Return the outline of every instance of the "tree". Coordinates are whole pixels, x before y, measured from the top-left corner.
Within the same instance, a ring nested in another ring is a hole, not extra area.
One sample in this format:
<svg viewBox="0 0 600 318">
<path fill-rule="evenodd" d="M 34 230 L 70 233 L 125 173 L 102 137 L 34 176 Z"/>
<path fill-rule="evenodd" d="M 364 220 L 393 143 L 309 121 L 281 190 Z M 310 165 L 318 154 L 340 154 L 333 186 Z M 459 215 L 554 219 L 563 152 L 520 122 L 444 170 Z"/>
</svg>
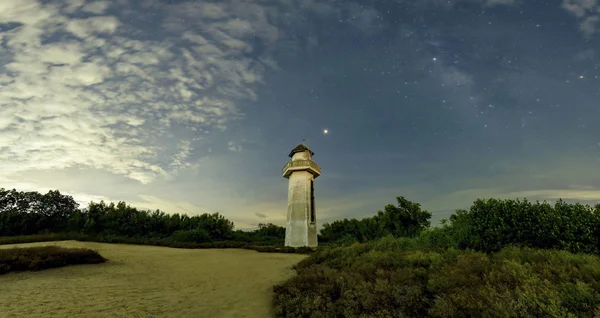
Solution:
<svg viewBox="0 0 600 318">
<path fill-rule="evenodd" d="M 402 196 L 397 198 L 398 205 L 396 206 L 389 204 L 385 206 L 384 211 L 378 211 L 377 215 L 359 220 L 355 218 L 349 219 L 338 220 L 331 223 L 325 223 L 320 233 L 320 241 L 325 242 L 348 241 L 352 238 L 360 242 L 364 242 L 376 239 L 390 234 L 399 237 L 413 237 L 417 235 L 424 229 L 428 228 L 430 224 L 431 213 L 421 209 L 420 204 L 408 200 Z"/>
<path fill-rule="evenodd" d="M 400 237 L 412 237 L 416 236 L 424 229 L 428 228 L 430 224 L 431 213 L 425 210 L 422 210 L 420 204 L 408 200 L 401 195 L 397 200 L 398 205 L 396 206 L 390 204 L 385 206 L 384 211 L 379 211 L 376 217 L 381 228 L 385 235 L 390 234 Z"/>
</svg>

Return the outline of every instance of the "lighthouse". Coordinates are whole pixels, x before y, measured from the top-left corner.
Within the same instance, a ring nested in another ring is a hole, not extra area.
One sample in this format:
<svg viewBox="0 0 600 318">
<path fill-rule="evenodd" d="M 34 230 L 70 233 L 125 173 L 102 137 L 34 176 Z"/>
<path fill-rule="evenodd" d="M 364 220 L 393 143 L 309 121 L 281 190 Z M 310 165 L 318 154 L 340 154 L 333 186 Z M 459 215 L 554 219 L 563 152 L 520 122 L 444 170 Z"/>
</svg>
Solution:
<svg viewBox="0 0 600 318">
<path fill-rule="evenodd" d="M 317 247 L 317 237 L 315 195 L 314 192 L 314 181 L 321 173 L 321 169 L 316 163 L 312 161 L 313 152 L 304 144 L 300 144 L 289 152 L 290 161 L 283 168 L 283 177 L 289 179 L 288 188 L 287 223 L 286 223 L 285 246 L 296 247 L 306 246 L 311 247 Z"/>
</svg>

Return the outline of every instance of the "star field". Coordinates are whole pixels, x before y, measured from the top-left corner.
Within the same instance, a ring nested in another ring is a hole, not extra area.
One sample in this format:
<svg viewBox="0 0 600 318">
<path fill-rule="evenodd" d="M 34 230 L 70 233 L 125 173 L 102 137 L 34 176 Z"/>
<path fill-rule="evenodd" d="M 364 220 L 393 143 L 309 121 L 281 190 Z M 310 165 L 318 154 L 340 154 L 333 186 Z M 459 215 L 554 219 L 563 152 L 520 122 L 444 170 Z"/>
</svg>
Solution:
<svg viewBox="0 0 600 318">
<path fill-rule="evenodd" d="M 600 199 L 600 0 L 571 0 L 540 2 L 512 0 L 335 1 L 293 0 L 244 1 L 85 1 L 0 0 L 0 167 L 0 187 L 42 191 L 58 189 L 84 203 L 94 200 L 124 200 L 140 207 L 192 214 L 220 211 L 240 228 L 251 228 L 260 222 L 285 223 L 287 185 L 280 173 L 290 150 L 305 138 L 323 172 L 316 185 L 319 224 L 340 218 L 369 216 L 401 194 L 433 212 L 433 223 L 482 196 L 575 201 L 594 203 Z"/>
</svg>

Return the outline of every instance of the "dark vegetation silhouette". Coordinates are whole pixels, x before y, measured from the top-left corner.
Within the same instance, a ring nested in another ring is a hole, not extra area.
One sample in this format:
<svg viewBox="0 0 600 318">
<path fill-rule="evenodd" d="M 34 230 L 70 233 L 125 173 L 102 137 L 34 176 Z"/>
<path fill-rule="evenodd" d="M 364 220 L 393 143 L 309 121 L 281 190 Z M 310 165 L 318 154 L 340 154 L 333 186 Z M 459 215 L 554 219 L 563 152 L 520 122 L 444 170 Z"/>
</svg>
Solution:
<svg viewBox="0 0 600 318">
<path fill-rule="evenodd" d="M 70 196 L 61 194 L 58 190 L 42 194 L 34 192 L 0 189 L 0 244 L 63 240 L 71 240 L 153 245 L 183 248 L 246 248 L 264 252 L 310 253 L 313 249 L 284 247 L 285 228 L 270 223 L 258 225 L 258 229 L 251 231 L 234 230 L 234 224 L 218 213 L 193 216 L 166 213 L 159 210 L 152 211 L 136 209 L 123 202 L 114 203 L 92 202 L 85 208 L 80 209 L 78 203 Z"/>
<path fill-rule="evenodd" d="M 93 264 L 102 263 L 107 260 L 95 251 L 89 249 L 79 248 L 66 248 L 54 246 L 45 246 L 41 247 L 15 248 L 4 249 L 0 249 L 0 275 L 13 271 L 40 270 L 78 264 Z"/>
<path fill-rule="evenodd" d="M 600 314 L 600 206 L 572 204 L 559 200 L 554 204 L 521 200 L 477 199 L 468 210 L 458 210 L 438 227 L 430 227 L 431 214 L 416 203 L 399 196 L 396 205 L 387 205 L 374 216 L 361 219 L 343 219 L 324 225 L 319 236 L 319 249 L 294 267 L 298 275 L 274 288 L 275 294 L 273 304 L 276 317 L 427 317 L 518 317 L 531 316 L 574 317 L 593 317 Z M 261 224 L 257 230 L 247 232 L 234 229 L 233 223 L 217 213 L 198 216 L 171 215 L 158 211 L 142 211 L 124 204 L 90 203 L 86 209 L 80 209 L 71 197 L 52 191 L 46 194 L 0 189 L 0 244 L 46 240 L 71 239 L 155 245 L 190 248 L 233 247 L 251 248 L 268 252 L 297 252 L 310 253 L 312 249 L 283 248 L 285 228 L 270 224 Z"/>
</svg>

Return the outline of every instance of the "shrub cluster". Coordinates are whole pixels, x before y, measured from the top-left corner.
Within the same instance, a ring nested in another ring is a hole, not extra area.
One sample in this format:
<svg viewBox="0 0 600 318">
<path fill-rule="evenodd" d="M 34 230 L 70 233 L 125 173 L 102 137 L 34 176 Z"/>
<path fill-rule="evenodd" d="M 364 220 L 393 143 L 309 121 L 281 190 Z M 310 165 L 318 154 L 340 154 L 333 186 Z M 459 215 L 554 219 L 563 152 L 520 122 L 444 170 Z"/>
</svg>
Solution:
<svg viewBox="0 0 600 318">
<path fill-rule="evenodd" d="M 571 204 L 559 200 L 553 205 L 546 202 L 532 202 L 524 200 L 477 199 L 468 210 L 458 210 L 447 220 L 443 220 L 442 227 L 429 227 L 423 222 L 419 223 L 417 219 L 428 220 L 427 212 L 412 213 L 413 223 L 402 220 L 402 216 L 408 209 L 401 206 L 414 205 L 410 202 L 401 202 L 399 197 L 399 208 L 394 210 L 388 208 L 389 219 L 400 219 L 399 224 L 405 224 L 406 228 L 415 228 L 414 224 L 424 224 L 413 230 L 397 230 L 400 226 L 389 226 L 390 221 L 381 221 L 381 213 L 371 218 L 336 221 L 331 224 L 325 224 L 321 234 L 321 241 L 330 242 L 336 245 L 347 245 L 357 242 L 367 242 L 389 234 L 399 237 L 414 237 L 410 244 L 417 245 L 421 248 L 438 249 L 454 248 L 461 249 L 471 249 L 484 252 L 496 252 L 509 245 L 534 248 L 566 250 L 575 253 L 600 254 L 600 204 L 593 207 L 577 203 Z M 368 233 L 375 233 L 374 229 L 381 229 L 376 235 Z"/>
<path fill-rule="evenodd" d="M 569 204 L 559 199 L 554 205 L 545 202 L 531 202 L 524 200 L 479 199 L 467 210 L 459 210 L 439 227 L 429 228 L 422 226 L 417 230 L 391 231 L 379 217 L 381 213 L 372 218 L 336 221 L 322 231 L 322 238 L 333 241 L 329 248 L 322 248 L 295 267 L 298 275 L 287 282 L 275 287 L 274 307 L 277 317 L 419 317 L 524 317 L 528 316 L 549 317 L 594 317 L 600 315 L 600 258 L 596 255 L 600 253 L 600 204 L 594 207 L 578 204 Z M 399 218 L 407 210 L 399 200 L 399 208 L 390 214 Z M 399 222 L 407 228 L 414 227 L 414 222 Z M 385 234 L 396 235 L 378 238 Z"/>
<path fill-rule="evenodd" d="M 397 206 L 390 204 L 386 205 L 383 211 L 379 211 L 375 216 L 361 219 L 345 219 L 323 224 L 323 228 L 320 232 L 319 238 L 319 242 L 330 243 L 328 242 L 349 243 L 356 241 L 361 242 L 365 242 L 389 235 L 405 237 L 412 237 L 417 235 L 422 231 L 430 226 L 431 213 L 421 209 L 420 204 L 408 200 L 401 196 L 397 198 Z"/>
<path fill-rule="evenodd" d="M 537 202 L 533 203 L 525 200 L 477 199 L 469 210 L 459 210 L 450 217 L 450 222 L 442 227 L 443 235 L 454 242 L 450 244 L 463 249 L 468 248 L 486 252 L 492 252 L 497 251 L 508 245 L 547 249 L 558 249 L 565 250 L 575 253 L 600 253 L 600 204 L 593 207 L 577 203 L 571 205 L 559 199 L 554 205 L 544 202 Z"/>
<path fill-rule="evenodd" d="M 13 271 L 39 270 L 77 264 L 93 264 L 105 262 L 107 260 L 95 251 L 89 249 L 77 248 L 66 248 L 54 246 L 44 246 L 42 247 L 16 248 L 4 249 L 0 249 L 0 274 L 4 274 Z"/>
<path fill-rule="evenodd" d="M 418 243 L 410 244 L 411 239 L 401 239 L 386 237 L 369 243 L 321 250 L 295 266 L 298 275 L 283 284 L 275 286 L 274 308 L 277 317 L 511 317 L 541 316 L 546 317 L 592 317 L 600 313 L 600 258 L 592 255 L 575 255 L 566 251 L 540 250 L 528 248 L 506 247 L 495 253 L 489 254 L 472 251 L 462 251 L 451 248 L 441 251 L 419 249 Z"/>
</svg>

